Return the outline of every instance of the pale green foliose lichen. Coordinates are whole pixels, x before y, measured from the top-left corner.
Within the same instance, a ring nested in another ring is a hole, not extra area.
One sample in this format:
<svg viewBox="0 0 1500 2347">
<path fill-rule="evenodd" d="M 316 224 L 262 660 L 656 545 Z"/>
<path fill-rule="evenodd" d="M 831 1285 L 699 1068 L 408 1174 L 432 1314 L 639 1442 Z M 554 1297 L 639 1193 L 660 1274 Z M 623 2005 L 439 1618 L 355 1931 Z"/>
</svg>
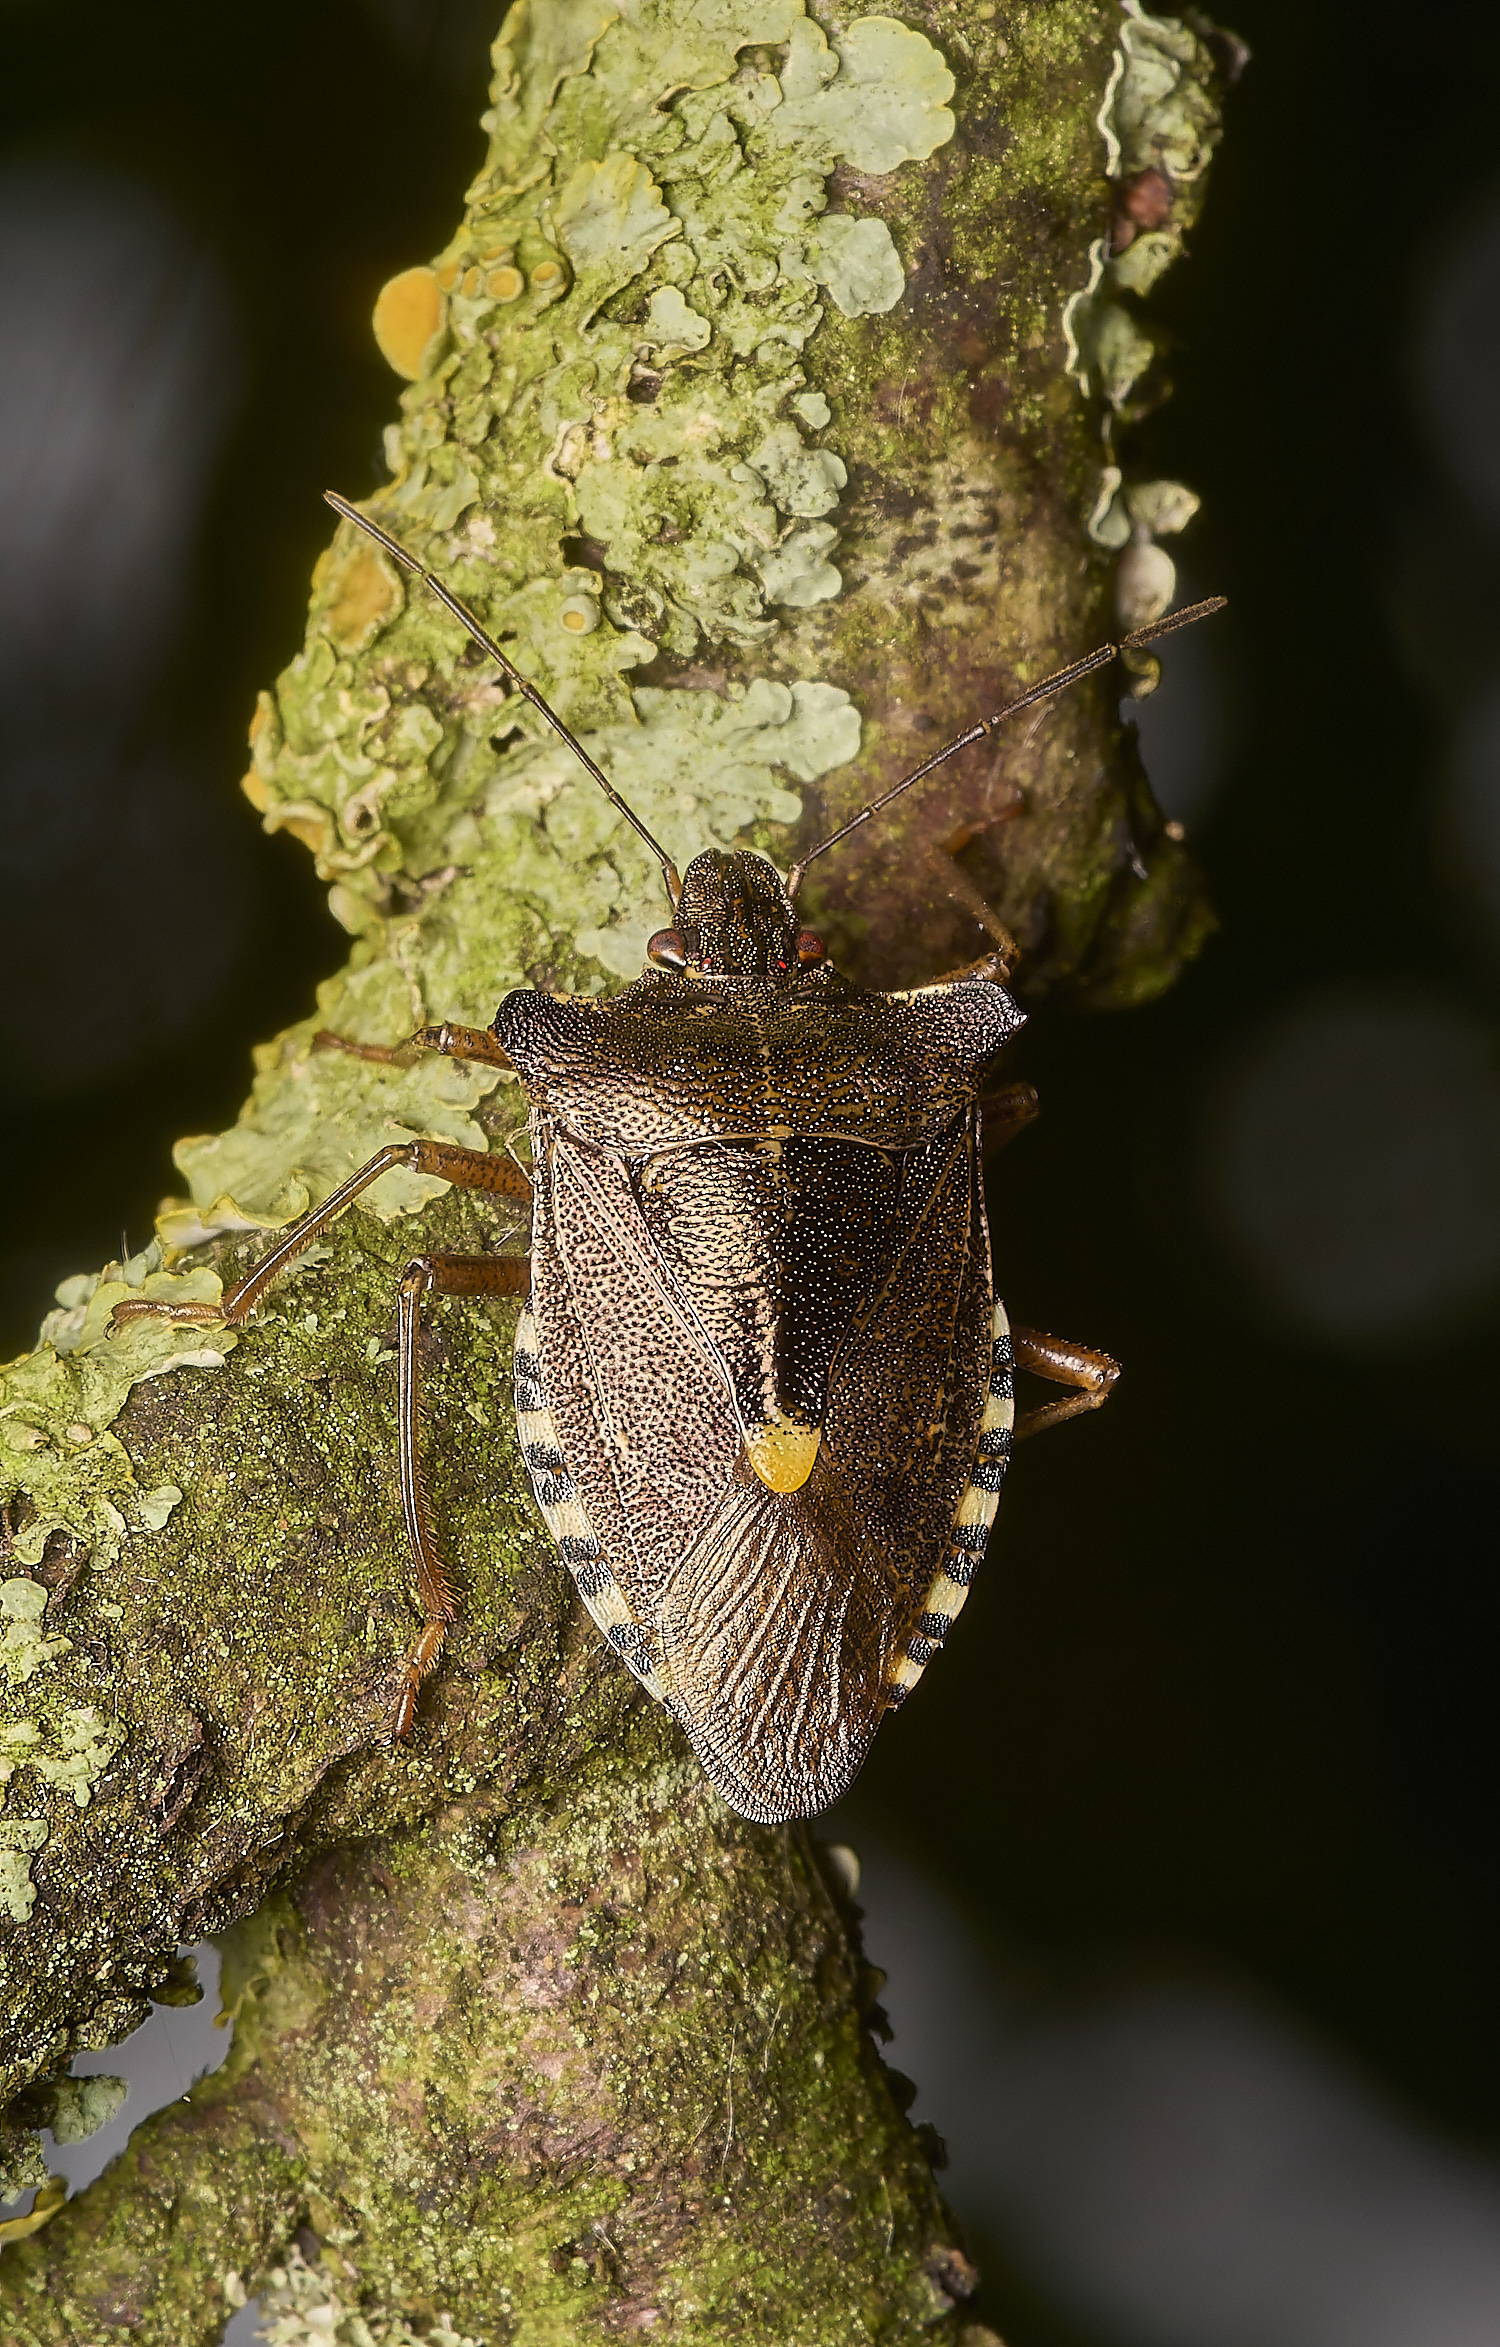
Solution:
<svg viewBox="0 0 1500 2347">
<path fill-rule="evenodd" d="M 1176 186 L 1191 185 L 1205 173 L 1222 132 L 1222 118 L 1212 87 L 1216 65 L 1203 35 L 1204 28 L 1175 18 L 1150 16 L 1135 0 L 1122 0 L 1123 18 L 1116 64 L 1098 120 L 1106 142 L 1106 176 L 1126 178 L 1153 165 L 1167 172 Z"/>
<path fill-rule="evenodd" d="M 1125 485 L 1119 466 L 1109 465 L 1102 471 L 1097 499 L 1087 524 L 1089 536 L 1101 547 L 1121 553 L 1115 580 L 1116 617 L 1124 633 L 1148 625 L 1169 609 L 1176 595 L 1176 570 L 1171 558 L 1158 542 L 1162 536 L 1177 534 L 1195 516 L 1201 502 L 1195 493 L 1178 482 L 1159 480 Z M 1154 685 L 1158 673 L 1156 661 L 1148 655 L 1142 662 L 1133 690 L 1138 698 Z"/>
<path fill-rule="evenodd" d="M 50 1829 L 45 1820 L 0 1816 L 0 1911 L 16 1923 L 25 1923 L 35 1905 L 36 1891 L 31 1876 L 31 1863 L 36 1854 L 48 1841 Z"/>
<path fill-rule="evenodd" d="M 0 1716 L 0 1783 L 6 1783 L 20 1769 L 30 1769 L 46 1782 L 69 1791 L 79 1807 L 87 1805 L 93 1784 L 120 1743 L 120 1733 L 90 1707 L 65 1707 L 34 1696 L 27 1701 L 40 1706 L 42 1717 Z M 30 1578 L 17 1576 L 0 1583 L 0 1674 L 12 1689 L 25 1686 L 72 1651 L 72 1640 L 43 1626 L 48 1590 Z"/>
<path fill-rule="evenodd" d="M 1157 342 L 1125 297 L 1145 296 L 1182 251 L 1184 231 L 1196 216 L 1205 174 L 1222 131 L 1220 62 L 1208 40 L 1211 26 L 1149 15 L 1136 0 L 1122 0 L 1123 18 L 1112 72 L 1098 116 L 1108 179 L 1117 183 L 1154 169 L 1170 185 L 1171 215 L 1161 226 L 1134 233 L 1118 252 L 1102 237 L 1091 246 L 1088 281 L 1066 303 L 1063 319 L 1070 372 L 1106 412 L 1106 454 L 1113 418 L 1132 414 L 1132 401 L 1156 356 Z M 1116 584 L 1117 616 L 1125 629 L 1146 625 L 1169 607 L 1175 592 L 1175 566 L 1155 540 L 1183 528 L 1200 503 L 1194 493 L 1171 481 L 1123 485 L 1120 467 L 1107 461 L 1087 526 L 1094 543 L 1123 553 Z M 1153 686 L 1158 670 L 1150 656 L 1138 661 L 1137 695 Z"/>
<path fill-rule="evenodd" d="M 1064 313 L 1070 368 L 1085 391 L 1121 411 L 1155 355 L 1154 340 L 1117 296 L 1146 294 L 1181 251 L 1184 230 L 1196 215 L 1203 179 L 1222 132 L 1219 60 L 1201 31 L 1176 18 L 1150 16 L 1135 0 L 1122 0 L 1122 22 L 1113 69 L 1098 116 L 1108 178 L 1118 182 L 1153 168 L 1172 184 L 1171 217 L 1164 225 L 1133 237 L 1120 253 L 1111 255 L 1108 238 L 1091 246 L 1089 281 L 1069 300 Z"/>
<path fill-rule="evenodd" d="M 6 1625 L 0 1635 L 0 1669 L 12 1686 L 25 1684 L 37 1671 L 71 1650 L 71 1641 L 60 1635 L 47 1636 L 39 1627 L 48 1596 L 45 1587 L 26 1578 L 12 1578 L 0 1584 L 0 1616 Z M 34 1722 L 0 1725 L 0 1744 L 24 1731 L 27 1742 L 36 1736 Z"/>
<path fill-rule="evenodd" d="M 47 2086 L 47 2121 L 59 2146 L 71 2145 L 87 2140 L 114 2117 L 128 2098 L 129 2088 L 125 2078 L 106 2074 L 97 2074 L 76 2078 L 58 2079 Z"/>
<path fill-rule="evenodd" d="M 339 2286 L 343 2276 L 334 2262 L 338 2252 L 309 2267 L 294 2243 L 284 2263 L 274 2268 L 260 2294 L 260 2336 L 268 2347 L 329 2347 L 330 2340 L 342 2347 L 487 2347 L 485 2342 L 466 2331 L 460 2313 L 444 2307 L 415 2331 L 400 2312 L 363 2308 Z M 226 2277 L 225 2297 L 233 2304 L 245 2304 L 248 2295 L 239 2276 Z"/>
<path fill-rule="evenodd" d="M 1088 523 L 1089 534 L 1099 546 L 1118 551 L 1140 530 L 1157 537 L 1181 531 L 1197 512 L 1201 502 L 1195 493 L 1180 483 L 1164 480 L 1124 485 L 1119 467 L 1107 467 L 1101 476 L 1099 495 Z"/>
<path fill-rule="evenodd" d="M 18 1923 L 27 1919 L 36 1898 L 30 1872 L 32 1859 L 50 1838 L 47 1819 L 9 1814 L 11 1782 L 25 1772 L 85 1808 L 97 1781 L 124 1740 L 124 1731 L 92 1707 L 68 1704 L 65 1691 L 43 1684 L 72 1650 L 72 1640 L 45 1627 L 46 1587 L 26 1577 L 14 1576 L 0 1583 L 0 1812 L 0 1909 Z"/>
<path fill-rule="evenodd" d="M 32 1509 L 10 1535 L 11 1554 L 24 1566 L 37 1566 L 54 1534 L 68 1534 L 96 1557 L 114 1559 L 132 1528 L 163 1524 L 163 1492 L 141 1493 L 126 1451 L 108 1430 L 133 1386 L 175 1370 L 215 1370 L 237 1341 L 232 1331 L 216 1328 L 203 1334 L 151 1318 L 133 1322 L 111 1337 L 107 1329 L 115 1304 L 135 1295 L 196 1302 L 216 1302 L 222 1286 L 213 1270 L 201 1266 L 177 1273 L 163 1268 L 162 1244 L 156 1240 L 136 1257 L 62 1282 L 36 1351 L 0 1368 L 0 1498 L 24 1481 Z"/>
</svg>

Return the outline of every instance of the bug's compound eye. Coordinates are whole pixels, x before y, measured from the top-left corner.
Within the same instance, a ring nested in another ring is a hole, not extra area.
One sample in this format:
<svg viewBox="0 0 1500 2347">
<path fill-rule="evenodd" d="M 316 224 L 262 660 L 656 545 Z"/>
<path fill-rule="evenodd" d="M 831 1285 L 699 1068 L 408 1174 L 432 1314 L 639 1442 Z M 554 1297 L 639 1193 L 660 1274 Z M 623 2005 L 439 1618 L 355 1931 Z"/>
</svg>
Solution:
<svg viewBox="0 0 1500 2347">
<path fill-rule="evenodd" d="M 797 956 L 799 963 L 805 967 L 815 965 L 826 957 L 827 949 L 824 939 L 817 933 L 809 929 L 802 929 L 797 938 Z"/>
<path fill-rule="evenodd" d="M 679 931 L 668 928 L 654 933 L 648 941 L 646 950 L 648 961 L 658 968 L 680 972 L 688 967 L 688 957 L 685 943 Z"/>
</svg>

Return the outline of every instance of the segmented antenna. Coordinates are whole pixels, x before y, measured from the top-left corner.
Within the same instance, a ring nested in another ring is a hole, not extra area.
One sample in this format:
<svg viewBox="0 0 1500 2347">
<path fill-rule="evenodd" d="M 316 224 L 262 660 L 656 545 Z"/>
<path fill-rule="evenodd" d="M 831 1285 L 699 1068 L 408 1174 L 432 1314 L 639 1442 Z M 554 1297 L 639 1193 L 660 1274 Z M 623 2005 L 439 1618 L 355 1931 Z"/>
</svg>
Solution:
<svg viewBox="0 0 1500 2347">
<path fill-rule="evenodd" d="M 1185 607 L 1126 635 L 1119 644 L 1108 643 L 1045 679 L 947 743 L 874 801 L 869 803 L 803 856 L 787 875 L 787 894 L 794 904 L 808 865 L 887 807 L 895 799 L 964 748 L 990 735 L 1010 718 L 1103 667 L 1125 649 L 1136 648 L 1226 608 L 1227 598 L 1217 595 Z"/>
<path fill-rule="evenodd" d="M 588 752 L 536 688 L 519 671 L 465 605 L 438 576 L 347 500 L 332 491 L 323 494 L 332 508 L 380 544 L 396 561 L 420 578 L 502 670 L 509 683 L 538 710 L 655 856 L 661 867 L 672 910 L 678 909 L 682 883 L 674 864 Z"/>
</svg>

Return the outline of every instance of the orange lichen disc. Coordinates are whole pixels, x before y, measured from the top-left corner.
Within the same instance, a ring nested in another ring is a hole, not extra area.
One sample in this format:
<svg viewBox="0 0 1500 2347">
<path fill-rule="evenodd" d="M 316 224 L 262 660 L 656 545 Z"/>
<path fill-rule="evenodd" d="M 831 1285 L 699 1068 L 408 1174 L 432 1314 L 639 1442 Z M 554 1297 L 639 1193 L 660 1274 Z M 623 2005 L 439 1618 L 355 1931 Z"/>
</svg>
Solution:
<svg viewBox="0 0 1500 2347">
<path fill-rule="evenodd" d="M 415 381 L 423 371 L 422 361 L 426 348 L 443 323 L 444 308 L 442 293 L 433 270 L 424 266 L 403 271 L 381 289 L 373 314 L 374 334 L 383 356 L 398 374 Z"/>
</svg>

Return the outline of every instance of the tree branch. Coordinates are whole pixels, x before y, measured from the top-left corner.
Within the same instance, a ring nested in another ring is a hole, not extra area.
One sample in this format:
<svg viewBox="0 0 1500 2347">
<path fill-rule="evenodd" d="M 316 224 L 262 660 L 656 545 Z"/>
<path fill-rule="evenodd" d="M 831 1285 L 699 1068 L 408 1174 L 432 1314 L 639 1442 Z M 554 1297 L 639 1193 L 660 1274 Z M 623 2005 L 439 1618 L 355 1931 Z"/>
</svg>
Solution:
<svg viewBox="0 0 1500 2347">
<path fill-rule="evenodd" d="M 237 2031 L 229 2063 L 193 2096 L 149 2123 L 88 2194 L 20 2250 L 13 2300 L 26 2347 L 91 2337 L 107 2325 L 166 2347 L 213 2341 L 246 2285 L 278 2258 L 295 2226 L 310 2223 L 324 2251 L 318 2291 L 340 2308 L 395 2307 L 433 2319 L 446 2307 L 459 2335 L 492 2336 L 523 2306 L 535 2336 L 572 2337 L 602 2314 L 615 2332 L 751 2319 L 761 2336 L 916 2335 L 931 2328 L 970 2284 L 918 2138 L 903 2120 L 865 2029 L 874 1981 L 851 1948 L 850 1911 L 798 1835 L 750 1833 L 728 1818 L 655 1720 L 641 1719 L 560 1794 L 515 1816 L 488 1791 L 449 1805 L 425 1831 L 383 1836 L 327 1856 L 229 1938 L 224 1986 Z M 799 2315 L 842 2308 L 845 2329 L 801 2330 Z"/>
<path fill-rule="evenodd" d="M 576 1607 L 523 1487 L 508 1396 L 513 1306 L 449 1303 L 436 1323 L 427 1380 L 432 1497 L 465 1609 L 409 1747 L 382 1738 L 412 1620 L 395 1477 L 393 1284 L 415 1248 L 505 1249 L 521 1235 L 503 1206 L 391 1174 L 234 1337 L 106 1321 L 128 1293 L 213 1299 L 280 1229 L 389 1140 L 426 1133 L 482 1149 L 520 1127 L 520 1097 L 490 1070 L 380 1067 L 312 1047 L 317 1029 L 388 1045 L 432 1018 L 482 1023 L 519 983 L 593 990 L 633 972 L 664 912 L 650 855 L 443 613 L 346 526 L 316 568 L 307 645 L 257 711 L 248 795 L 313 850 L 354 948 L 309 1019 L 264 1048 L 240 1123 L 178 1147 L 186 1187 L 145 1256 L 65 1286 L 38 1351 L 2 1373 L 0 1448 L 10 1573 L 0 1586 L 9 1697 L 0 1730 L 0 2079 L 11 2182 L 31 2179 L 69 2057 L 133 2028 L 184 1939 L 231 1929 L 241 1984 L 232 2064 L 144 2130 L 100 2183 L 7 2257 L 0 2286 L 37 2342 L 127 2323 L 142 2341 L 205 2338 L 309 2222 L 329 2252 L 326 2286 L 373 2324 L 449 2308 L 461 2334 L 562 2338 L 579 2316 L 698 2337 L 730 2317 L 798 2340 L 926 2335 L 962 2291 L 966 2268 L 865 2035 L 869 1993 L 849 1923 L 804 1840 L 728 1819 Z M 1110 545 L 1134 552 L 1190 508 L 1099 464 L 1100 432 L 1144 400 L 1152 348 L 1104 242 L 1110 199 L 1157 159 L 1174 250 L 1215 134 L 1219 58 L 1206 37 L 1079 0 L 964 17 L 924 0 L 903 21 L 669 0 L 636 21 L 609 0 L 516 0 L 498 40 L 490 154 L 447 251 L 385 288 L 375 327 L 407 387 L 378 515 L 479 610 L 676 857 L 748 836 L 783 863 L 973 716 L 1109 633 Z M 999 747 L 970 752 L 820 866 L 814 913 L 853 975 L 889 987 L 970 957 L 998 920 L 1022 941 L 1026 994 L 1123 1005 L 1167 985 L 1209 918 L 1101 682 Z"/>
</svg>

